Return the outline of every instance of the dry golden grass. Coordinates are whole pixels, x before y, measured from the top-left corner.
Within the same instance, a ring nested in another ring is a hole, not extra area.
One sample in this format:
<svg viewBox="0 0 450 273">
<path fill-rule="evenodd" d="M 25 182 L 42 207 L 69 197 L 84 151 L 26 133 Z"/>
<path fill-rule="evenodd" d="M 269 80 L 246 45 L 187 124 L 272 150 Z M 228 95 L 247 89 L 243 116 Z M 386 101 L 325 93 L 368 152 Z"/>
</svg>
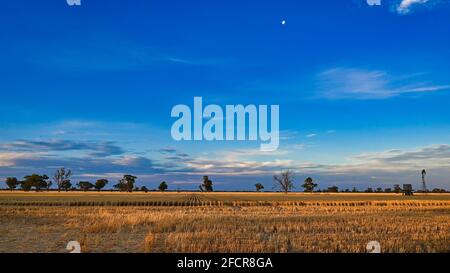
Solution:
<svg viewBox="0 0 450 273">
<path fill-rule="evenodd" d="M 14 205 L 0 206 L 0 252 L 65 252 L 65 246 L 68 241 L 75 240 L 80 241 L 83 252 L 293 252 L 365 252 L 368 241 L 380 241 L 383 252 L 450 252 L 450 200 L 434 200 L 414 199 L 400 200 L 395 200 L 332 200 L 299 200 L 295 201 L 251 200 L 236 200 L 229 202 L 204 199 L 194 206 L 126 206 L 81 206 L 18 206 Z"/>
<path fill-rule="evenodd" d="M 0 206 L 5 206 L 9 205 L 18 206 L 124 206 L 207 206 L 251 206 L 258 205 L 291 204 L 302 205 L 303 203 L 328 202 L 338 204 L 335 202 L 363 202 L 390 201 L 394 202 L 399 201 L 426 201 L 431 202 L 436 201 L 450 201 L 450 194 L 417 194 L 413 196 L 403 196 L 400 194 L 388 193 L 313 193 L 299 193 L 295 192 L 286 194 L 281 193 L 263 192 L 259 193 L 253 192 L 214 192 L 210 193 L 170 192 L 150 192 L 146 193 L 142 192 L 125 193 L 115 192 L 44 192 L 0 191 Z"/>
</svg>

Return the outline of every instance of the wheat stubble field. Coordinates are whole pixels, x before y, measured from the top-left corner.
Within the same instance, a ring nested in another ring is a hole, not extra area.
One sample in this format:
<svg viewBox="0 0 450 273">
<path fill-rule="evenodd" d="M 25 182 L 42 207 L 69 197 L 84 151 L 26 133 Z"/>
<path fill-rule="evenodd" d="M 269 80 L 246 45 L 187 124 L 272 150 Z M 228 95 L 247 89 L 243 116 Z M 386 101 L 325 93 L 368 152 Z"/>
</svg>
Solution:
<svg viewBox="0 0 450 273">
<path fill-rule="evenodd" d="M 272 193 L 154 193 L 73 192 L 49 193 L 0 192 L 0 252 L 66 252 L 67 242 L 74 240 L 81 243 L 82 252 L 221 252 L 365 252 L 368 241 L 379 241 L 383 252 L 450 252 L 450 194 L 430 194 L 407 197 L 396 194 L 378 194 L 340 193 L 336 194 Z"/>
</svg>

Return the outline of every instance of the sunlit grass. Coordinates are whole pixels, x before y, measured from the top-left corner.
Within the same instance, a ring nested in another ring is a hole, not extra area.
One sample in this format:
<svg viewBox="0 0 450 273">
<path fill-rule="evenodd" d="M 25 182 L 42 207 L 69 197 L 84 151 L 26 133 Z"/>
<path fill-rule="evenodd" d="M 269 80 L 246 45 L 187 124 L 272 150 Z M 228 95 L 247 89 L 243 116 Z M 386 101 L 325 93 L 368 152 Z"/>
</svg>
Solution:
<svg viewBox="0 0 450 273">
<path fill-rule="evenodd" d="M 135 200 L 131 197 L 148 196 L 144 194 L 118 195 L 128 200 L 127 206 L 55 206 L 33 205 L 19 206 L 12 204 L 0 206 L 0 252 L 65 252 L 65 246 L 70 239 L 79 241 L 84 252 L 365 252 L 368 241 L 380 241 L 383 252 L 450 252 L 450 200 L 430 195 L 414 199 L 393 195 L 347 195 L 347 199 L 330 194 L 326 200 L 303 194 L 287 194 L 299 198 L 282 201 L 273 197 L 278 194 L 228 194 L 227 199 L 225 194 L 196 194 L 194 199 L 191 193 L 150 193 L 148 198 L 159 197 L 158 206 L 134 205 L 152 201 Z M 117 202 L 104 199 L 86 201 L 87 202 Z M 31 199 L 22 202 L 36 202 Z M 260 199 L 251 199 L 257 195 Z"/>
</svg>

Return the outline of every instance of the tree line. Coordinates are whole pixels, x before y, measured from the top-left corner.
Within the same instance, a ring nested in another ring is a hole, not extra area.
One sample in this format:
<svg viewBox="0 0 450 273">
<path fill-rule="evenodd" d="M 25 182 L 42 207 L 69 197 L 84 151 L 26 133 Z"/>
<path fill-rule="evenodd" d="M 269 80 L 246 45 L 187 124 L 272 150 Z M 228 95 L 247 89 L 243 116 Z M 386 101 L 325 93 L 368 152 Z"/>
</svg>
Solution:
<svg viewBox="0 0 450 273">
<path fill-rule="evenodd" d="M 106 187 L 109 182 L 107 179 L 99 179 L 93 183 L 89 181 L 80 181 L 73 186 L 71 178 L 72 176 L 72 170 L 61 168 L 56 170 L 51 180 L 46 174 L 41 175 L 37 174 L 28 175 L 23 178 L 23 180 L 20 180 L 15 177 L 10 177 L 6 178 L 6 186 L 11 190 L 20 189 L 26 191 L 36 190 L 34 191 L 50 190 L 54 184 L 58 191 L 80 190 L 85 191 L 95 190 L 100 191 Z M 138 187 L 135 185 L 138 177 L 128 174 L 118 181 L 119 182 L 111 187 L 114 189 L 123 192 L 141 191 L 148 192 L 149 190 L 146 186 Z M 200 191 L 209 192 L 213 191 L 213 183 L 208 176 L 203 176 L 203 182 L 199 187 Z M 166 181 L 162 181 L 156 190 L 163 191 L 168 190 L 168 184 Z"/>
<path fill-rule="evenodd" d="M 279 175 L 274 175 L 273 179 L 275 182 L 274 188 L 286 193 L 294 189 L 294 173 L 290 170 L 281 172 Z M 345 192 L 349 193 L 351 192 L 355 193 L 360 192 L 354 186 L 351 191 L 350 189 L 340 190 L 338 186 L 333 186 L 326 188 L 328 189 L 314 191 L 318 186 L 318 184 L 314 183 L 312 177 L 307 177 L 301 186 L 304 192 L 332 192 L 330 193 Z M 369 193 L 401 193 L 404 191 L 399 184 L 395 184 L 393 188 L 384 188 L 379 187 L 375 189 L 369 187 L 362 192 Z M 447 191 L 444 189 L 435 188 L 435 189 L 426 192 L 439 193 L 444 193 Z M 265 187 L 262 184 L 258 183 L 254 185 L 256 186 L 256 191 L 259 191 Z"/>
<path fill-rule="evenodd" d="M 34 191 L 49 190 L 55 184 L 58 191 L 80 190 L 85 191 L 95 190 L 100 191 L 104 189 L 109 182 L 107 179 L 98 179 L 93 183 L 89 181 L 80 181 L 73 186 L 71 179 L 73 171 L 63 168 L 56 170 L 51 180 L 47 175 L 32 174 L 24 177 L 24 179 L 19 181 L 16 177 L 8 177 L 5 182 L 9 189 L 12 190 L 19 188 L 25 191 L 36 190 Z M 291 191 L 295 188 L 294 183 L 294 172 L 287 170 L 273 176 L 274 184 L 273 189 L 279 191 L 287 193 Z M 141 191 L 146 192 L 150 191 L 146 186 L 138 187 L 136 185 L 137 176 L 126 174 L 111 188 L 123 192 Z M 355 192 L 360 192 L 355 188 L 351 189 L 340 190 L 338 186 L 332 186 L 322 190 L 315 190 L 318 186 L 311 177 L 307 177 L 301 185 L 304 192 Z M 363 191 L 367 193 L 402 193 L 403 191 L 399 184 L 395 184 L 393 189 L 389 188 L 382 189 L 381 187 L 374 189 L 370 187 Z M 203 176 L 203 181 L 199 186 L 200 192 L 213 192 L 213 183 L 209 176 Z M 162 191 L 166 191 L 169 187 L 167 182 L 163 181 L 158 186 L 157 190 Z M 264 189 L 264 185 L 260 183 L 255 183 L 255 191 L 259 192 Z M 443 193 L 447 190 L 435 188 L 430 192 L 439 193 Z"/>
<path fill-rule="evenodd" d="M 58 191 L 67 191 L 76 189 L 72 183 L 70 178 L 73 173 L 69 170 L 64 169 L 66 168 L 62 168 L 57 170 L 51 180 L 46 174 L 41 175 L 37 174 L 33 174 L 25 176 L 23 180 L 19 180 L 15 177 L 10 177 L 6 178 L 6 184 L 10 190 L 13 190 L 19 188 L 25 191 L 29 191 L 33 190 L 37 191 L 46 190 L 50 190 L 55 183 Z M 79 181 L 76 185 L 79 189 L 84 191 L 88 190 L 93 189 L 100 191 L 110 182 L 106 179 L 99 179 L 94 183 L 87 181 Z"/>
</svg>

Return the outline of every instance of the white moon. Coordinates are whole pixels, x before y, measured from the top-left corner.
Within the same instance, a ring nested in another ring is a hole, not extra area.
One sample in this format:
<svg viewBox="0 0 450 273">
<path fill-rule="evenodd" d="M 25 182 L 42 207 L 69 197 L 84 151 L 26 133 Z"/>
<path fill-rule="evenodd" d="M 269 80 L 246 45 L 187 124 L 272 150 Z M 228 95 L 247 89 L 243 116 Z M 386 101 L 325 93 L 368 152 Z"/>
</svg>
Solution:
<svg viewBox="0 0 450 273">
<path fill-rule="evenodd" d="M 284 25 L 286 24 L 286 21 L 284 20 L 282 20 L 281 24 Z"/>
</svg>

